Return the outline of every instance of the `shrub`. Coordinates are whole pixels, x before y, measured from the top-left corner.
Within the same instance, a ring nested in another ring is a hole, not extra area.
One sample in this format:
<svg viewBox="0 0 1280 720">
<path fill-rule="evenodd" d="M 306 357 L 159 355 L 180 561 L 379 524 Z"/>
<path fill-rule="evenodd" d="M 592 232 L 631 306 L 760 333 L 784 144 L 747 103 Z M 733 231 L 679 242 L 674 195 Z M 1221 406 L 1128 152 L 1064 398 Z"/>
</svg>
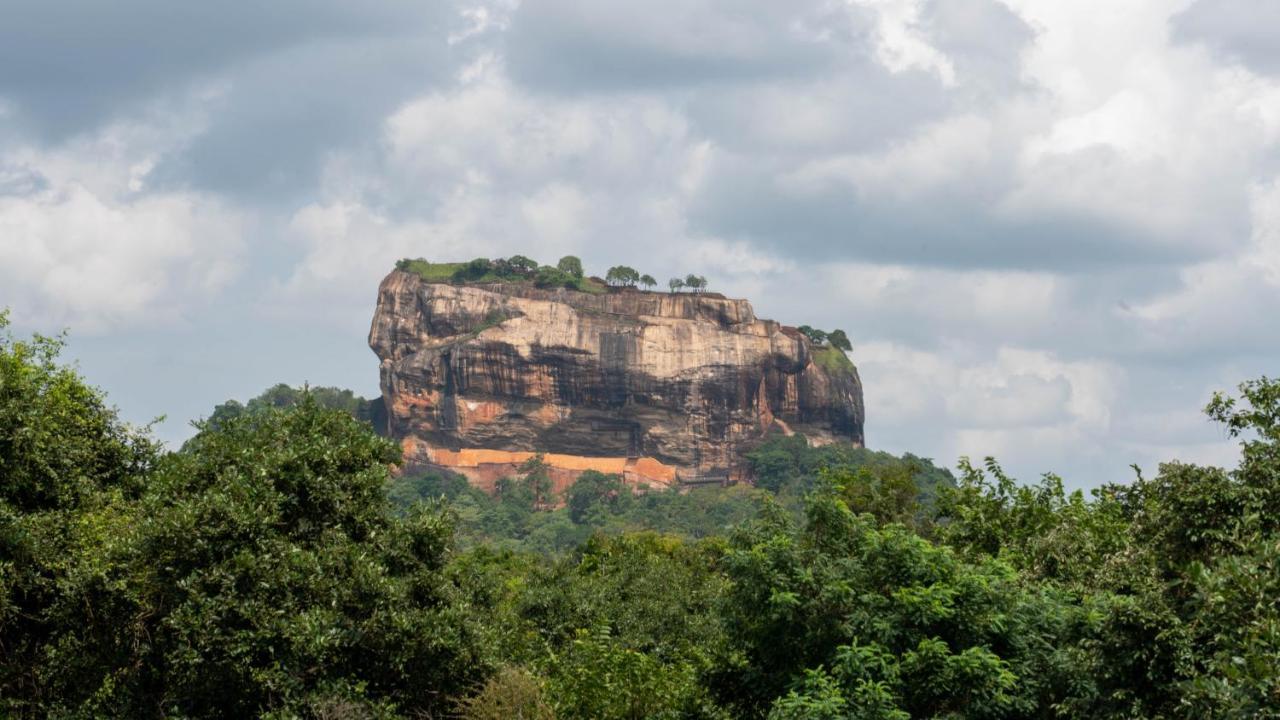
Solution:
<svg viewBox="0 0 1280 720">
<path fill-rule="evenodd" d="M 542 266 L 537 272 L 534 279 L 535 286 L 542 288 L 555 288 L 562 287 L 572 289 L 576 287 L 578 279 L 571 275 L 557 268 L 549 266 Z"/>
<path fill-rule="evenodd" d="M 545 699 L 541 683 L 538 678 L 522 668 L 516 667 L 504 667 L 489 679 L 477 693 L 458 702 L 457 713 L 462 720 L 554 720 L 555 713 Z"/>
</svg>

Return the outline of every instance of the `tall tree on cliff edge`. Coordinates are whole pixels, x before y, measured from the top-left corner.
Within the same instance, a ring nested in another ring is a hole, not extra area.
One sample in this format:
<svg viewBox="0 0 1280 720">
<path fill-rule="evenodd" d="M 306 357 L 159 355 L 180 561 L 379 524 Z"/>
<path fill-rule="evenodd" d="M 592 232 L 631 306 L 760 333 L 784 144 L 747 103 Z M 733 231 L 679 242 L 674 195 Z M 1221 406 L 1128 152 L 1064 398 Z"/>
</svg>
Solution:
<svg viewBox="0 0 1280 720">
<path fill-rule="evenodd" d="M 557 269 L 574 277 L 580 279 L 584 276 L 584 270 L 581 260 L 575 256 L 565 256 L 558 261 Z"/>
</svg>

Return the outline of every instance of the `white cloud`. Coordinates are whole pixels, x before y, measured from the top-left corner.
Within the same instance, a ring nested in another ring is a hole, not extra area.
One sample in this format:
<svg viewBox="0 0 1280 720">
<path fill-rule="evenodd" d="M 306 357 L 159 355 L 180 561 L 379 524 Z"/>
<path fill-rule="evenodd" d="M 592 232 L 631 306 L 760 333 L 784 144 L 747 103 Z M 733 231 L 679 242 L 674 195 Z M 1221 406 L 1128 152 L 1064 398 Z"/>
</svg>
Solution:
<svg viewBox="0 0 1280 720">
<path fill-rule="evenodd" d="M 656 173 L 684 168 L 688 127 L 681 113 L 659 98 L 644 95 L 614 96 L 606 100 L 544 97 L 530 94 L 511 84 L 500 59 L 488 55 L 462 71 L 460 86 L 448 91 L 435 93 L 410 101 L 385 121 L 385 166 L 378 170 L 425 182 L 463 182 L 517 187 L 552 180 L 562 182 L 609 183 L 609 189 L 666 183 L 669 176 Z"/>
<path fill-rule="evenodd" d="M 854 355 L 866 387 L 867 405 L 876 409 L 875 422 L 868 427 L 874 445 L 909 451 L 920 438 L 931 436 L 931 428 L 946 428 L 931 441 L 931 452 L 946 465 L 964 455 L 976 459 L 991 455 L 1024 474 L 1055 470 L 1066 475 L 1073 485 L 1091 484 L 1098 479 L 1081 476 L 1091 468 L 1080 456 L 1104 456 L 1116 447 L 1111 432 L 1113 406 L 1125 382 L 1124 370 L 1105 361 L 1065 361 L 1045 351 L 1003 346 L 992 351 L 957 343 L 937 352 L 916 350 L 893 342 L 875 341 L 856 345 Z"/>
<path fill-rule="evenodd" d="M 922 25 L 922 0 L 849 0 L 851 4 L 871 9 L 876 17 L 877 58 L 894 73 L 917 69 L 935 73 L 944 85 L 951 86 L 956 82 L 955 68 L 951 60 L 931 43 Z"/>
<path fill-rule="evenodd" d="M 488 5 L 483 4 L 460 8 L 458 14 L 465 23 L 465 27 L 450 32 L 447 37 L 448 45 L 455 45 L 489 32 L 504 31 L 509 28 L 511 14 L 519 4 L 519 0 L 499 0 Z"/>
<path fill-rule="evenodd" d="M 209 196 L 183 191 L 146 192 L 149 175 L 157 159 L 182 144 L 182 134 L 191 128 L 185 117 L 118 123 L 50 150 L 24 145 L 0 154 L 0 284 L 7 290 L 2 301 L 12 305 L 17 320 L 43 326 L 71 326 L 81 332 L 103 332 L 130 325 L 172 321 L 194 305 L 207 301 L 237 274 L 245 215 Z"/>
<path fill-rule="evenodd" d="M 415 99 L 386 119 L 384 139 L 374 156 L 337 158 L 329 168 L 328 199 L 300 208 L 290 222 L 291 235 L 303 250 L 303 258 L 283 289 L 292 296 L 363 297 L 399 256 L 424 257 L 441 260 L 523 253 L 549 263 L 565 254 L 582 254 L 590 271 L 604 272 L 599 263 L 654 261 L 670 255 L 683 235 L 683 196 L 698 180 L 708 147 L 692 139 L 681 115 L 658 100 L 641 96 L 595 101 L 533 96 L 511 85 L 498 59 L 487 57 L 463 70 L 456 88 Z"/>
<path fill-rule="evenodd" d="M 1010 0 L 1010 4 L 1040 33 L 1024 60 L 1024 77 L 1047 92 L 1051 121 L 1023 140 L 1015 190 L 1003 200 L 1006 211 L 1030 217 L 1056 210 L 1089 213 L 1147 231 L 1159 242 L 1180 246 L 1203 255 L 1241 242 L 1240 231 L 1247 227 L 1248 190 L 1259 150 L 1275 141 L 1280 104 L 1280 85 L 1235 66 L 1220 66 L 1199 47 L 1177 45 L 1170 40 L 1169 19 L 1190 4 L 1184 1 L 1045 3 Z"/>
<path fill-rule="evenodd" d="M 1132 308 L 1141 330 L 1153 345 L 1167 352 L 1188 353 L 1203 352 L 1211 348 L 1226 355 L 1280 352 L 1280 340 L 1273 331 L 1272 308 L 1280 307 L 1280 180 L 1255 185 L 1251 194 L 1251 240 L 1239 251 L 1179 269 L 1179 286 Z"/>
<path fill-rule="evenodd" d="M 875 153 L 817 158 L 782 178 L 781 185 L 802 192 L 819 191 L 834 184 L 844 183 L 855 189 L 860 196 L 872 202 L 909 200 L 942 188 L 969 182 L 988 173 L 993 157 L 991 121 L 971 114 L 966 114 L 945 119 L 922 128 L 918 134 Z"/>
</svg>

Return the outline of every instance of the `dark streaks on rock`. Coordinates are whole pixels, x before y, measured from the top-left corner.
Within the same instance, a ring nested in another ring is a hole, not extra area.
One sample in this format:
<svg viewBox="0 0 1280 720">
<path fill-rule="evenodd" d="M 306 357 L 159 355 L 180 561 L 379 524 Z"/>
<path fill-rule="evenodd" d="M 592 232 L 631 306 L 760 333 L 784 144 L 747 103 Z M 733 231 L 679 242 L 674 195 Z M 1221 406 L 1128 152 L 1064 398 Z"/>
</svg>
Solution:
<svg viewBox="0 0 1280 720">
<path fill-rule="evenodd" d="M 769 432 L 801 432 L 815 442 L 862 442 L 863 412 L 861 383 L 852 365 L 829 370 L 816 363 L 809 340 L 791 328 L 756 318 L 748 302 L 718 296 L 627 291 L 597 295 L 564 290 L 540 290 L 527 285 L 459 286 L 427 282 L 415 275 L 395 271 L 382 282 L 369 344 L 381 361 L 381 381 L 390 431 L 408 447 L 473 448 L 605 457 L 650 457 L 703 476 L 739 466 L 741 453 Z"/>
</svg>

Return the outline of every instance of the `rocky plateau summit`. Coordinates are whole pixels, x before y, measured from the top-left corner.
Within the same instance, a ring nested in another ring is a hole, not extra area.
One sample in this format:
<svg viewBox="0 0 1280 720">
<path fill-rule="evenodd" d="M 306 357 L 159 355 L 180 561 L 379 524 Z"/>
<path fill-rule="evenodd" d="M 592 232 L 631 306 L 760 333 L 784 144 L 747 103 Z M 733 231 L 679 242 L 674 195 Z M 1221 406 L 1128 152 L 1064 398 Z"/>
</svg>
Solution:
<svg viewBox="0 0 1280 720">
<path fill-rule="evenodd" d="M 368 343 L 379 358 L 381 390 L 387 411 L 387 433 L 402 444 L 407 469 L 449 469 L 488 489 L 536 454 L 542 454 L 557 490 L 567 487 L 584 469 L 621 474 L 629 484 L 655 486 L 748 480 L 742 454 L 771 433 L 801 433 L 813 444 L 844 442 L 862 445 L 864 414 L 862 386 L 855 367 L 840 349 L 815 342 L 796 329 L 756 317 L 750 302 L 707 293 L 667 293 L 618 288 L 596 293 L 515 282 L 455 283 L 431 281 L 399 268 L 382 280 Z"/>
</svg>

